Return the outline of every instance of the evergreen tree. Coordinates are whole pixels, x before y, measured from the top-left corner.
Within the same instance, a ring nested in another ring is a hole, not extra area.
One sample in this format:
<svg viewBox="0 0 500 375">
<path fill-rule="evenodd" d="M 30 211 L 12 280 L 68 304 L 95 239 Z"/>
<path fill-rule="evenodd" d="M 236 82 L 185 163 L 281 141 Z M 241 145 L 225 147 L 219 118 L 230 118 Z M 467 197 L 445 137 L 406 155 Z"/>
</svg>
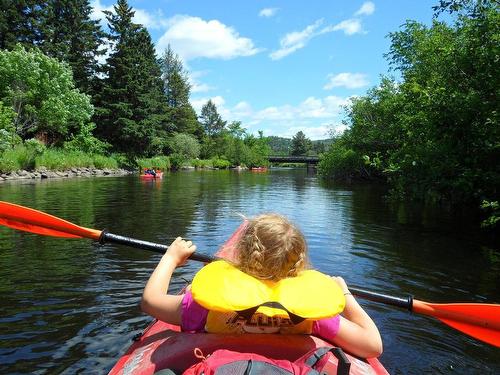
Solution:
<svg viewBox="0 0 500 375">
<path fill-rule="evenodd" d="M 100 30 L 99 21 L 90 19 L 90 15 L 92 10 L 88 0 L 53 0 L 48 2 L 44 26 L 46 37 L 42 49 L 48 55 L 68 62 L 72 69 L 76 85 L 83 91 L 90 94 L 94 92 L 93 88 L 99 68 L 97 57 L 103 54 L 99 49 L 104 33 Z"/>
<path fill-rule="evenodd" d="M 174 130 L 168 123 L 166 99 L 164 94 L 160 68 L 157 62 L 154 47 L 149 34 L 145 28 L 132 22 L 134 12 L 125 0 L 118 0 L 113 12 L 107 11 L 106 15 L 111 33 L 109 37 L 115 46 L 114 51 L 108 59 L 107 76 L 100 96 L 97 125 L 99 134 L 113 145 L 116 150 L 133 154 L 146 154 L 151 153 L 151 145 L 157 142 L 157 137 L 165 137 Z"/>
<path fill-rule="evenodd" d="M 201 139 L 203 132 L 197 118 L 196 113 L 189 102 L 190 90 L 187 73 L 184 69 L 181 59 L 175 54 L 169 44 L 160 60 L 160 64 L 162 72 L 162 77 L 170 115 L 171 122 L 178 133 L 188 133 L 196 136 Z"/>
<path fill-rule="evenodd" d="M 0 0 L 0 49 L 13 49 L 18 42 L 26 47 L 41 46 L 45 39 L 45 31 L 43 25 L 46 19 L 47 5 L 47 1 L 35 0 Z"/>
<path fill-rule="evenodd" d="M 311 148 L 311 142 L 305 135 L 302 131 L 300 131 L 296 133 L 296 134 L 292 139 L 292 150 L 291 154 L 294 155 L 305 155 Z"/>
<path fill-rule="evenodd" d="M 227 121 L 223 121 L 217 110 L 216 106 L 210 99 L 202 108 L 200 117 L 202 125 L 203 125 L 206 133 L 210 137 L 215 137 L 221 134 L 225 127 Z"/>
</svg>

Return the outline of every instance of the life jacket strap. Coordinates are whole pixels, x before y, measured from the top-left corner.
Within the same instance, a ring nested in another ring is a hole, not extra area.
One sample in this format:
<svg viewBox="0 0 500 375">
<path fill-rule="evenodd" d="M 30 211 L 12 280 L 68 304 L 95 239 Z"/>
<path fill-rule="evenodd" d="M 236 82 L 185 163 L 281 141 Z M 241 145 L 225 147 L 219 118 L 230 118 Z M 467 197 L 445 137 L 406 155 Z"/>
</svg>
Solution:
<svg viewBox="0 0 500 375">
<path fill-rule="evenodd" d="M 296 325 L 304 321 L 306 319 L 291 312 L 284 307 L 281 303 L 277 302 L 265 302 L 261 304 L 244 310 L 236 312 L 248 321 L 252 318 L 252 317 L 260 307 L 267 307 L 279 309 L 285 311 L 288 315 L 293 324 Z"/>
</svg>

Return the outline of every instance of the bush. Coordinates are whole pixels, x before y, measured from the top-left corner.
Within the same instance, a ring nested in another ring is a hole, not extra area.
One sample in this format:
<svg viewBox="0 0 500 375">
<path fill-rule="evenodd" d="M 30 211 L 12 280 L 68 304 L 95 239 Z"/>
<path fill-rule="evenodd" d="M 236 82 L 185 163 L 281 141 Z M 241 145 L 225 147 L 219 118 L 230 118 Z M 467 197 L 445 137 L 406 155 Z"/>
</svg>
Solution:
<svg viewBox="0 0 500 375">
<path fill-rule="evenodd" d="M 0 153 L 9 148 L 21 143 L 21 138 L 16 134 L 15 129 L 13 122 L 16 116 L 14 110 L 10 107 L 4 105 L 2 101 L 0 101 Z"/>
<path fill-rule="evenodd" d="M 81 151 L 86 153 L 95 154 L 104 154 L 111 146 L 109 143 L 102 141 L 92 135 L 95 128 L 95 123 L 87 123 L 82 126 L 79 133 L 69 141 L 64 143 L 64 148 L 68 150 L 75 151 Z"/>
<path fill-rule="evenodd" d="M 14 50 L 0 50 L 0 97 L 5 103 L 9 103 L 17 112 L 16 120 L 18 125 L 17 133 L 24 137 L 29 134 L 44 133 L 52 144 L 66 139 L 71 132 L 79 129 L 90 120 L 93 113 L 93 108 L 88 95 L 82 93 L 75 87 L 71 68 L 67 64 L 45 55 L 38 49 L 27 50 L 19 44 Z"/>
<path fill-rule="evenodd" d="M 179 133 L 174 136 L 171 141 L 171 148 L 173 151 L 173 153 L 183 157 L 187 160 L 187 159 L 194 158 L 192 159 L 199 157 L 200 153 L 201 147 L 198 141 L 192 136 L 187 134 Z"/>
<path fill-rule="evenodd" d="M 348 181 L 354 178 L 360 178 L 368 176 L 368 172 L 365 166 L 365 164 L 361 156 L 351 149 L 339 144 L 334 144 L 327 153 L 323 155 L 318 165 L 318 172 L 324 176 Z"/>
<path fill-rule="evenodd" d="M 193 159 L 190 161 L 190 165 L 194 166 L 196 168 L 212 168 L 213 166 L 212 160 L 202 159 Z"/>
<path fill-rule="evenodd" d="M 215 157 L 211 159 L 212 166 L 215 168 L 224 169 L 230 168 L 231 164 L 227 159 Z"/>
<path fill-rule="evenodd" d="M 185 155 L 174 153 L 169 156 L 172 170 L 173 169 L 179 169 L 184 165 L 187 163 L 188 159 Z"/>
</svg>

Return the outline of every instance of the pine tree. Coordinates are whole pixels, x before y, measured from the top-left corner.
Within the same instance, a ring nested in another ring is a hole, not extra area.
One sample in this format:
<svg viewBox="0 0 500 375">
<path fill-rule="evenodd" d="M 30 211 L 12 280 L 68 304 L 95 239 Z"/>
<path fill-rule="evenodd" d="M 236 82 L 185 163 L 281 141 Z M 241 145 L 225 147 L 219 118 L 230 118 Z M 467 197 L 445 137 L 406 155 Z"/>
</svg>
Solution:
<svg viewBox="0 0 500 375">
<path fill-rule="evenodd" d="M 312 143 L 305 135 L 302 131 L 300 131 L 296 133 L 296 134 L 292 139 L 292 150 L 291 154 L 294 155 L 305 155 L 311 148 Z"/>
<path fill-rule="evenodd" d="M 0 49 L 13 49 L 18 42 L 28 48 L 35 46 L 41 46 L 46 38 L 43 24 L 46 18 L 47 6 L 47 1 L 33 0 L 0 0 Z"/>
<path fill-rule="evenodd" d="M 46 37 L 42 49 L 45 53 L 62 61 L 66 61 L 72 68 L 75 82 L 78 88 L 89 94 L 93 94 L 95 90 L 93 90 L 99 69 L 97 58 L 105 52 L 98 50 L 104 35 L 97 20 L 92 20 L 90 16 L 92 9 L 88 0 L 51 0 L 48 4 L 44 26 Z"/>
<path fill-rule="evenodd" d="M 97 118 L 98 133 L 105 139 L 113 145 L 116 150 L 132 154 L 146 154 L 151 153 L 151 146 L 157 137 L 164 137 L 173 131 L 168 123 L 166 99 L 164 94 L 160 68 L 156 59 L 154 47 L 149 34 L 145 28 L 132 22 L 134 12 L 125 0 L 118 0 L 113 12 L 105 12 L 111 32 L 109 38 L 115 44 L 114 51 L 108 59 L 107 76 L 100 96 Z"/>
<path fill-rule="evenodd" d="M 182 133 L 188 133 L 197 136 L 200 140 L 203 134 L 201 126 L 198 121 L 196 113 L 189 102 L 190 90 L 191 86 L 189 83 L 188 76 L 178 55 L 171 49 L 169 44 L 160 60 L 162 75 L 171 121 L 177 132 Z"/>
<path fill-rule="evenodd" d="M 215 137 L 221 134 L 225 127 L 226 123 L 221 117 L 217 111 L 216 105 L 210 100 L 202 107 L 200 118 L 201 122 L 204 127 L 206 134 L 210 137 Z"/>
</svg>

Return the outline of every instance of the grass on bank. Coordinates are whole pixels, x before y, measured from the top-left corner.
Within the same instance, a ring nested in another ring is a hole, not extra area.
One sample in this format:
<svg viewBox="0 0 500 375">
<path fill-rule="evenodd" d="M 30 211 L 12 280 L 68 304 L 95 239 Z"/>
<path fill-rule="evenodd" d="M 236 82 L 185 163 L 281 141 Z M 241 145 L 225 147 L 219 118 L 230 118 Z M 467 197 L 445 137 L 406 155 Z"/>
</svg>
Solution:
<svg viewBox="0 0 500 375">
<path fill-rule="evenodd" d="M 184 166 L 192 166 L 199 169 L 209 169 L 213 168 L 222 169 L 226 169 L 232 166 L 231 162 L 224 158 L 215 157 L 208 160 L 180 158 L 165 156 L 157 156 L 150 158 L 140 158 L 133 160 L 129 160 L 123 155 L 116 155 L 106 156 L 98 154 L 91 154 L 80 151 L 60 149 L 56 148 L 39 148 L 20 144 L 14 147 L 4 150 L 0 158 L 0 173 L 8 173 L 19 170 L 26 170 L 30 171 L 45 168 L 48 170 L 58 171 L 67 170 L 74 167 L 80 168 L 115 169 L 119 168 L 132 169 L 139 168 L 141 169 L 154 167 L 163 170 L 178 169 Z"/>
<path fill-rule="evenodd" d="M 79 151 L 71 151 L 60 149 L 46 149 L 40 152 L 24 145 L 18 145 L 13 148 L 5 150 L 2 154 L 0 160 L 0 172 L 7 173 L 18 170 L 34 170 L 44 167 L 50 170 L 66 170 L 75 167 L 82 167 L 104 169 L 104 168 L 115 169 L 119 167 L 118 161 L 114 158 L 95 154 L 89 154 Z"/>
</svg>

